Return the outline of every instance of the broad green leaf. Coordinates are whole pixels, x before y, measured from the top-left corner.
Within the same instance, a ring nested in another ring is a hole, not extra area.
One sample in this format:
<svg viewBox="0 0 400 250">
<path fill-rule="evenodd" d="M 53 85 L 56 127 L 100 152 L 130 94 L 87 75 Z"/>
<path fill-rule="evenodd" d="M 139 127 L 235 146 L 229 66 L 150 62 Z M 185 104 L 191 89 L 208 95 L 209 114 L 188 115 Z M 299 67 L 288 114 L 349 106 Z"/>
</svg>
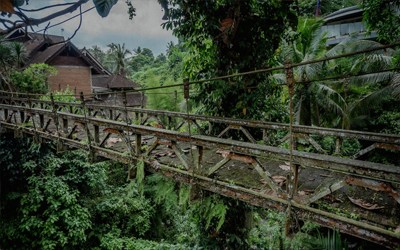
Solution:
<svg viewBox="0 0 400 250">
<path fill-rule="evenodd" d="M 93 0 L 93 2 L 99 15 L 103 17 L 109 16 L 108 15 L 110 11 L 113 6 L 114 5 L 119 1 L 117 0 Z"/>
</svg>

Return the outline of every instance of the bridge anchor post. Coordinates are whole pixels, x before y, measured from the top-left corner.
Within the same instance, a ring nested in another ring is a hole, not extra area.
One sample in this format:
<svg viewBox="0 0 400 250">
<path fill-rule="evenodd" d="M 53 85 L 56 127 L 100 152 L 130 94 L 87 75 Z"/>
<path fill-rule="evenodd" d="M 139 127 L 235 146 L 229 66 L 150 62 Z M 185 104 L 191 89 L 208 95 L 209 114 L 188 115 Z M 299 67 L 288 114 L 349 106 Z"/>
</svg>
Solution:
<svg viewBox="0 0 400 250">
<path fill-rule="evenodd" d="M 293 227 L 292 222 L 293 221 L 292 214 L 291 202 L 293 202 L 293 197 L 297 191 L 298 179 L 299 166 L 293 162 L 293 150 L 297 149 L 295 136 L 293 132 L 293 98 L 295 85 L 295 81 L 293 73 L 292 62 L 293 60 L 289 59 L 284 62 L 285 66 L 287 85 L 289 91 L 290 109 L 290 129 L 289 133 L 290 137 L 290 173 L 287 177 L 287 197 L 289 204 L 286 211 L 287 215 L 285 226 L 285 236 L 290 238 Z"/>
</svg>

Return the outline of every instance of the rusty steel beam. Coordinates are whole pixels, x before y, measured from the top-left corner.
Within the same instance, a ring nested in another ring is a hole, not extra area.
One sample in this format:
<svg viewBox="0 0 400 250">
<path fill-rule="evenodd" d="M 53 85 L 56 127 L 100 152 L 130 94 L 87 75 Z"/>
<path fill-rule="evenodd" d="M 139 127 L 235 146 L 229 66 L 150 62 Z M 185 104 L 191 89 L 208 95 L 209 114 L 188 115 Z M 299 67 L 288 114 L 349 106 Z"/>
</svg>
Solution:
<svg viewBox="0 0 400 250">
<path fill-rule="evenodd" d="M 384 183 L 368 179 L 362 178 L 361 178 L 350 177 L 346 179 L 347 184 L 350 184 L 367 188 L 371 189 L 375 191 L 380 191 L 389 193 L 400 205 L 400 195 L 390 184 L 386 183 Z"/>
<path fill-rule="evenodd" d="M 186 171 L 162 165 L 157 166 L 157 170 L 149 164 L 146 169 L 153 172 L 158 172 L 164 175 L 169 176 L 178 181 L 189 183 L 193 177 L 194 182 L 199 185 L 204 189 L 229 197 L 241 200 L 257 206 L 269 209 L 274 209 L 282 212 L 286 210 L 287 206 L 290 204 L 300 219 L 314 222 L 326 227 L 339 229 L 343 232 L 367 240 L 374 241 L 374 242 L 390 248 L 400 247 L 400 236 L 388 230 L 357 221 L 296 203 L 296 202 L 257 192 L 243 187 L 232 185 L 228 183 L 212 179 Z M 92 146 L 99 154 L 108 158 L 128 163 L 130 162 L 130 157 L 115 151 L 95 146 Z M 62 137 L 66 144 L 71 146 L 89 150 L 88 147 L 81 144 L 73 140 Z M 15 130 L 19 128 L 17 125 L 1 122 L 2 126 Z M 57 139 L 57 135 L 48 135 L 42 132 L 38 134 L 46 138 Z M 25 126 L 23 129 L 25 133 L 34 135 L 34 130 Z M 146 163 L 151 163 L 149 160 L 145 159 Z"/>
<path fill-rule="evenodd" d="M 363 177 L 367 176 L 374 179 L 392 182 L 400 182 L 400 168 L 386 165 L 349 159 L 298 151 L 295 150 L 293 154 L 296 165 L 297 164 L 326 169 L 343 173 L 355 175 Z M 289 150 L 280 148 L 218 138 L 208 136 L 194 135 L 192 137 L 193 143 L 200 146 L 213 147 L 228 150 L 239 153 L 260 157 L 270 157 L 282 160 L 289 160 Z M 96 118 L 88 118 L 89 122 L 95 125 L 113 127 L 118 130 L 128 130 L 138 134 L 153 134 L 162 139 L 178 141 L 189 141 L 189 135 L 185 133 L 132 124 L 128 126 L 124 123 Z M 84 122 L 85 118 L 81 115 L 70 114 L 61 112 L 57 114 L 61 118 L 67 118 L 77 121 Z M 51 110 L 35 110 L 36 113 L 41 113 L 51 115 Z M 15 106 L 10 106 L 11 110 Z"/>
<path fill-rule="evenodd" d="M 380 244 L 389 248 L 400 247 L 400 236 L 388 230 L 360 222 L 347 218 L 295 203 L 291 201 L 291 205 L 295 208 L 295 213 L 299 215 L 300 219 L 306 221 L 311 221 L 326 227 L 338 229 L 342 232 L 367 240 Z M 250 204 L 267 209 L 273 209 L 284 213 L 289 203 L 287 200 L 263 194 L 246 189 L 239 186 L 234 186 L 222 181 L 218 181 L 194 174 L 195 183 L 204 189 L 216 193 L 232 198 L 241 200 Z M 167 166 L 161 165 L 156 172 L 170 177 L 180 182 L 190 183 L 192 177 L 190 172 L 172 168 Z"/>
<path fill-rule="evenodd" d="M 272 176 L 264 167 L 259 160 L 256 159 L 258 158 L 252 158 L 252 164 L 261 177 L 265 180 L 268 185 L 274 192 L 278 194 L 278 196 L 282 198 L 283 197 L 282 194 L 286 193 L 281 189 L 279 185 L 276 184 L 272 178 Z"/>
<path fill-rule="evenodd" d="M 227 157 L 225 158 L 216 164 L 216 165 L 209 169 L 207 176 L 209 176 L 216 172 L 217 171 L 232 159 L 228 158 L 230 157 Z"/>
<path fill-rule="evenodd" d="M 400 135 L 383 134 L 361 131 L 357 131 L 337 129 L 317 127 L 297 125 L 293 125 L 293 132 L 307 134 L 314 134 L 328 136 L 335 136 L 356 139 L 386 143 L 396 143 L 400 144 Z M 289 124 L 276 123 L 250 120 L 245 120 L 222 117 L 215 117 L 211 116 L 190 114 L 190 119 L 195 120 L 211 121 L 212 122 L 249 127 L 278 130 L 289 130 Z M 183 118 L 187 118 L 187 115 L 184 113 L 165 111 L 152 110 L 146 109 L 126 108 L 131 112 L 164 116 Z M 111 107 L 117 109 L 124 109 L 121 107 Z M 106 106 L 102 106 L 105 108 L 111 108 Z"/>
<path fill-rule="evenodd" d="M 325 155 L 294 150 L 293 155 L 296 164 L 304 165 L 312 167 L 325 169 L 338 172 L 372 178 L 385 181 L 400 183 L 400 168 L 383 164 L 374 163 Z M 191 137 L 193 143 L 200 146 L 213 147 L 225 150 L 229 150 L 241 154 L 251 155 L 256 157 L 273 158 L 287 161 L 289 158 L 289 150 L 280 148 L 230 140 L 206 136 L 194 135 Z M 139 125 L 129 125 L 129 130 L 141 134 L 151 134 L 163 139 L 175 141 L 189 142 L 189 134 Z M 113 127 L 117 129 L 128 130 L 128 126 L 124 123 L 99 119 L 92 118 L 88 119 L 94 124 Z"/>
<path fill-rule="evenodd" d="M 325 136 L 335 136 L 345 138 L 357 139 L 375 142 L 400 144 L 400 136 L 398 135 L 373 133 L 362 131 L 357 131 L 337 129 L 317 127 L 297 125 L 293 125 L 293 133 L 313 134 Z M 289 131 L 289 124 L 276 123 L 250 120 L 245 120 L 222 117 L 217 117 L 202 115 L 197 115 L 191 114 L 188 119 L 195 120 L 199 120 L 232 125 L 257 128 L 263 129 L 284 130 Z M 127 111 L 136 113 L 161 116 L 166 116 L 187 119 L 187 114 L 176 112 L 152 110 L 147 109 L 127 108 Z M 108 109 L 124 111 L 124 107 L 113 107 L 100 105 L 88 104 L 86 107 L 93 109 Z M 49 104 L 51 101 L 33 100 L 32 101 Z M 59 103 L 66 105 L 73 105 L 79 107 L 79 104 L 73 103 Z M 18 100 L 25 100 L 25 98 L 14 98 Z M 399 150 L 397 147 L 395 150 Z"/>
<path fill-rule="evenodd" d="M 153 143 L 146 151 L 143 155 L 145 157 L 147 157 L 155 148 L 156 150 L 156 148 L 159 144 L 160 143 L 160 139 L 157 138 Z"/>
<path fill-rule="evenodd" d="M 322 198 L 327 195 L 332 193 L 337 190 L 338 190 L 347 185 L 348 185 L 347 178 L 348 177 L 344 177 L 343 179 L 338 181 L 334 183 L 329 184 L 321 189 L 320 191 L 314 194 L 309 197 L 308 198 L 307 204 L 310 203 L 312 203 Z"/>
</svg>

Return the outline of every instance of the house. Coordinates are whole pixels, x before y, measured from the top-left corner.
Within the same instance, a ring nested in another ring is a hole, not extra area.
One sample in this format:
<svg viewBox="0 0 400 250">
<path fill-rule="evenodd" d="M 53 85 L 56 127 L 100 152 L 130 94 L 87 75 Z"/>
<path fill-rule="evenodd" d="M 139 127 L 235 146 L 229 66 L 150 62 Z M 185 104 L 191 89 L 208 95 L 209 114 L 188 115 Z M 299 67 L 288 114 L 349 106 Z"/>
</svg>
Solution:
<svg viewBox="0 0 400 250">
<path fill-rule="evenodd" d="M 58 90 L 65 90 L 69 86 L 71 90 L 76 90 L 77 93 L 82 91 L 84 94 L 88 94 L 92 93 L 91 80 L 93 75 L 112 75 L 100 65 L 93 64 L 90 60 L 81 53 L 80 50 L 69 41 L 65 41 L 63 37 L 59 36 L 34 33 L 25 33 L 25 31 L 20 28 L 5 36 L 7 40 L 20 42 L 23 43 L 26 49 L 26 56 L 24 60 L 26 64 L 23 68 L 29 67 L 29 65 L 36 63 L 45 63 L 54 67 L 59 73 L 55 76 L 50 76 L 48 80 L 51 83 L 50 88 L 51 91 Z"/>
<path fill-rule="evenodd" d="M 147 97 L 143 96 L 141 92 L 129 92 L 129 90 L 133 90 L 135 88 L 140 88 L 141 86 L 122 76 L 117 74 L 115 74 L 109 77 L 99 76 L 93 77 L 92 82 L 93 89 L 93 93 L 97 93 L 96 97 L 102 100 L 104 105 L 119 106 L 123 106 L 123 98 L 121 93 L 115 94 L 109 92 L 119 92 L 123 90 L 128 91 L 126 94 L 127 102 L 127 107 L 144 106 L 147 101 Z"/>
<path fill-rule="evenodd" d="M 118 91 L 123 89 L 128 90 L 141 87 L 140 85 L 122 76 L 112 74 L 85 49 L 80 50 L 70 41 L 65 41 L 63 37 L 52 35 L 47 35 L 36 33 L 27 33 L 22 29 L 18 29 L 5 36 L 8 41 L 15 41 L 23 43 L 26 49 L 25 68 L 34 63 L 45 63 L 55 68 L 59 73 L 55 76 L 50 76 L 48 80 L 51 84 L 50 91 L 60 91 L 64 90 L 68 87 L 76 93 L 82 92 L 85 94 L 98 93 L 98 97 L 103 103 L 118 105 L 122 103 L 117 101 L 121 99 L 113 95 L 103 95 L 99 92 L 105 92 Z M 140 93 L 131 93 L 127 99 L 129 100 L 129 106 L 140 106 L 142 103 Z"/>
<path fill-rule="evenodd" d="M 358 39 L 375 39 L 378 37 L 376 31 L 372 31 L 371 34 L 365 37 L 364 36 L 367 32 L 365 23 L 362 23 L 363 15 L 364 10 L 359 8 L 359 6 L 354 6 L 342 9 L 341 9 L 328 15 L 324 18 L 324 24 L 321 28 L 322 32 L 327 31 L 328 35 L 327 46 L 332 46 L 337 44 L 348 38 L 352 34 L 356 34 L 358 37 Z"/>
</svg>

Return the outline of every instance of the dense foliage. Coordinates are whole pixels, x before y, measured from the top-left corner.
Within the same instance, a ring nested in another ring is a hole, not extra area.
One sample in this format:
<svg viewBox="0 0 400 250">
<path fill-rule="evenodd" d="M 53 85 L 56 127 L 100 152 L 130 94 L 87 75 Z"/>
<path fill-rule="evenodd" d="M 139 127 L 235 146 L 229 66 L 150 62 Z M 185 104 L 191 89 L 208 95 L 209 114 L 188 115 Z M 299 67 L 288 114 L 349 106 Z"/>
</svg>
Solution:
<svg viewBox="0 0 400 250">
<path fill-rule="evenodd" d="M 9 78 L 11 82 L 16 88 L 18 92 L 25 93 L 27 92 L 32 93 L 46 93 L 50 91 L 50 84 L 47 77 L 55 75 L 59 72 L 53 67 L 43 63 L 39 64 L 32 64 L 27 68 L 23 71 L 15 71 L 10 74 Z"/>
<path fill-rule="evenodd" d="M 279 247 L 286 249 L 308 248 L 305 240 L 312 240 L 310 235 L 317 226 L 306 222 L 302 227 L 302 233 L 297 234 L 292 241 L 284 237 L 284 227 L 285 215 L 269 211 L 257 210 L 239 201 L 225 198 L 202 191 L 201 200 L 189 203 L 190 186 L 179 184 L 161 175 L 151 175 L 146 177 L 143 195 L 138 189 L 137 181 L 126 181 L 128 166 L 110 162 L 88 164 L 86 154 L 82 151 L 72 151 L 62 154 L 56 153 L 52 143 L 34 144 L 28 139 L 14 139 L 2 135 L 0 139 L 0 164 L 2 173 L 1 180 L 3 185 L 1 210 L 0 233 L 1 244 L 4 249 L 161 249 L 272 249 Z M 246 217 L 255 223 L 253 228 L 246 227 Z"/>
<path fill-rule="evenodd" d="M 220 1 L 208 0 L 206 1 L 183 1 L 180 8 L 170 10 L 170 21 L 164 24 L 165 29 L 174 29 L 174 34 L 184 39 L 189 50 L 189 54 L 184 66 L 185 75 L 194 80 L 232 74 L 260 69 L 274 65 L 274 54 L 279 45 L 285 30 L 297 23 L 295 13 L 291 11 L 287 3 L 279 1 L 240 1 L 232 0 Z M 266 73 L 242 77 L 238 77 L 196 85 L 197 94 L 193 95 L 194 100 L 203 104 L 200 112 L 211 115 L 258 119 L 264 119 L 263 111 L 275 101 L 279 101 L 279 88 L 268 82 Z"/>
<path fill-rule="evenodd" d="M 400 0 L 360 0 L 360 6 L 365 9 L 364 14 L 364 21 L 367 25 L 367 29 L 370 31 L 377 31 L 380 40 L 385 41 L 395 42 L 399 40 L 400 34 L 400 17 L 398 13 L 400 6 Z"/>
<path fill-rule="evenodd" d="M 191 186 L 177 183 L 161 175 L 145 173 L 143 162 L 130 166 L 114 162 L 89 163 L 86 154 L 80 150 L 59 154 L 52 143 L 33 144 L 27 139 L 15 139 L 0 135 L 0 160 L 2 186 L 0 232 L 1 247 L 7 249 L 275 249 L 347 248 L 347 243 L 341 240 L 337 231 L 325 237 L 315 231 L 316 225 L 307 222 L 299 226 L 303 229 L 291 241 L 284 236 L 285 214 L 254 208 L 237 200 L 225 198 L 202 191 L 199 201 L 190 201 Z M 327 35 L 319 30 L 322 20 L 303 18 L 297 20 L 295 13 L 311 17 L 315 12 L 316 1 L 300 1 L 296 7 L 280 1 L 259 1 L 217 0 L 195 1 L 179 1 L 176 9 L 168 9 L 167 1 L 159 1 L 166 10 L 165 18 L 170 17 L 164 28 L 171 29 L 182 38 L 178 44 L 168 43 L 166 53 L 155 57 L 150 49 L 140 47 L 130 50 L 119 44 L 111 44 L 105 53 L 95 45 L 89 51 L 102 63 L 115 73 L 126 75 L 144 87 L 166 86 L 181 83 L 183 76 L 194 80 L 266 68 L 282 64 L 288 58 L 297 63 L 381 45 L 372 41 L 359 41 L 353 37 L 331 48 L 326 47 Z M 399 113 L 400 77 L 396 71 L 334 81 L 320 81 L 298 87 L 295 93 L 295 121 L 301 124 L 399 134 L 400 117 Z M 205 114 L 282 122 L 288 122 L 287 93 L 281 85 L 285 85 L 285 72 L 278 71 L 273 73 L 231 78 L 197 85 L 192 95 L 191 110 Z M 397 50 L 387 50 L 294 69 L 295 81 L 305 81 L 392 68 L 396 63 Z M 46 65 L 34 65 L 22 72 L 14 70 L 9 77 L 21 92 L 47 92 L 47 75 L 55 72 Z M 147 91 L 148 108 L 174 111 L 186 111 L 180 87 Z M 376 21 L 380 14 L 375 12 L 389 7 L 386 1 L 365 0 L 361 2 L 375 8 L 366 10 L 366 19 L 371 28 L 381 29 L 381 38 L 388 40 L 397 39 L 397 28 Z M 9 45 L 0 47 L 0 64 L 11 69 L 18 69 L 22 64 L 20 55 L 24 49 Z M 399 165 L 398 153 L 387 150 L 375 150 L 363 156 L 371 161 Z M 347 139 L 342 142 L 341 156 L 350 157 L 365 146 L 362 141 Z M 322 15 L 352 5 L 354 1 L 335 1 L 322 1 L 321 8 Z M 334 154 L 336 137 L 311 136 L 327 153 Z M 103 16 L 116 0 L 94 1 Z M 298 150 L 315 152 L 315 148 L 307 141 L 298 138 Z M 137 180 L 125 181 L 129 167 L 137 168 Z M 390 9 L 383 12 L 391 23 L 397 22 Z M 56 100 L 75 101 L 59 95 L 72 93 L 68 90 L 63 93 L 55 93 Z M 271 143 L 285 136 L 278 131 Z"/>
<path fill-rule="evenodd" d="M 338 10 L 342 8 L 345 8 L 357 5 L 358 1 L 356 0 L 334 0 L 326 1 L 322 0 L 320 2 L 319 15 L 327 15 Z M 318 0 L 299 0 L 297 5 L 298 7 L 299 15 L 301 16 L 312 17 L 316 15 L 316 9 Z"/>
</svg>

